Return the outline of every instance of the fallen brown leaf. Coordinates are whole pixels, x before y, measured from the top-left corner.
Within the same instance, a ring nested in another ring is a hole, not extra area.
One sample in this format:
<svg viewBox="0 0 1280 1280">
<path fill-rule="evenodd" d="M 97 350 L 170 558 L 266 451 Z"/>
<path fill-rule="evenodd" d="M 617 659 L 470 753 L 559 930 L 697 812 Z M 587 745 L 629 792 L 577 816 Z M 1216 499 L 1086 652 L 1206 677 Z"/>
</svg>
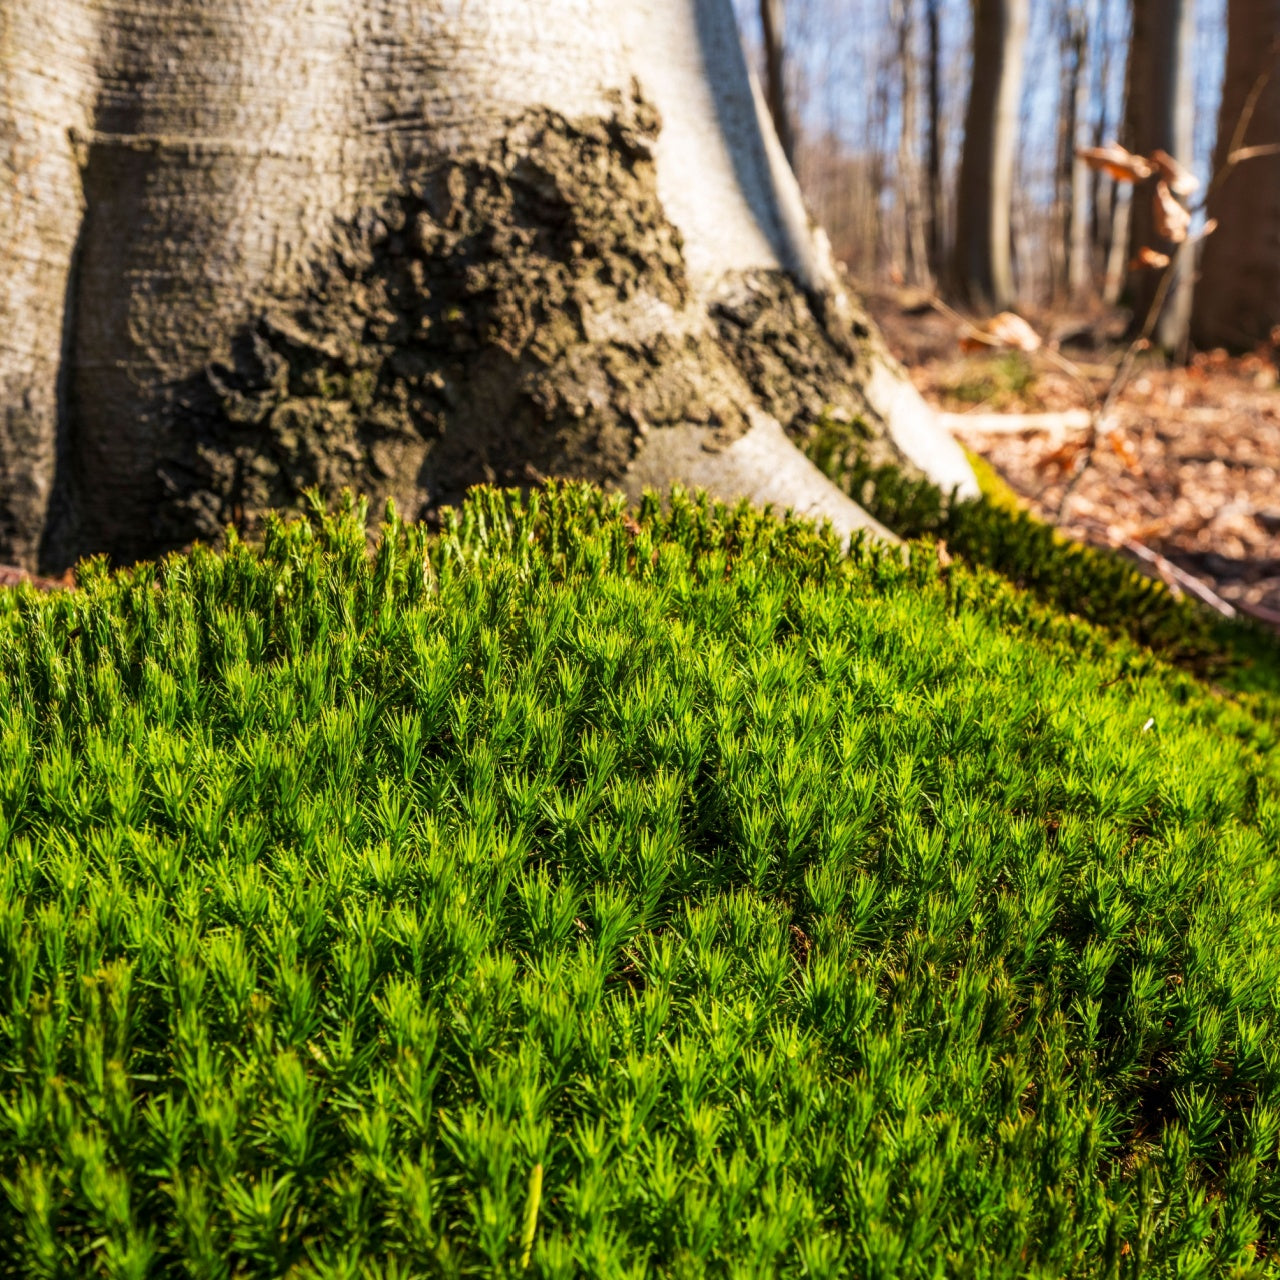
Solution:
<svg viewBox="0 0 1280 1280">
<path fill-rule="evenodd" d="M 1135 447 L 1122 430 L 1114 429 L 1108 433 L 1107 440 L 1109 446 L 1131 472 L 1137 473 L 1141 471 L 1139 457 Z"/>
<path fill-rule="evenodd" d="M 1006 311 L 995 315 L 984 324 L 969 331 L 960 340 L 961 349 L 966 352 L 979 351 L 988 347 L 1008 347 L 1030 352 L 1037 350 L 1041 345 L 1040 337 L 1025 320 L 1013 313 Z"/>
<path fill-rule="evenodd" d="M 1063 474 L 1069 473 L 1074 467 L 1080 455 L 1086 448 L 1085 441 L 1073 440 L 1065 442 L 1057 448 L 1041 456 L 1034 465 L 1036 471 L 1042 473 L 1057 471 Z"/>
</svg>

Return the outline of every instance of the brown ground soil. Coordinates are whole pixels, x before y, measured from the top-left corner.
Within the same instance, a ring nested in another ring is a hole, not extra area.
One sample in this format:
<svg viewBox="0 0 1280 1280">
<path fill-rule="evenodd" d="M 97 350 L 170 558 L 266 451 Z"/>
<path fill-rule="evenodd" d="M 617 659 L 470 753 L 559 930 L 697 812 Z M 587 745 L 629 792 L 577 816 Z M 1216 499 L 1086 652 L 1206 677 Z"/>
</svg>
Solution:
<svg viewBox="0 0 1280 1280">
<path fill-rule="evenodd" d="M 1014 435 L 958 430 L 960 441 L 988 461 L 1032 511 L 1080 540 L 1117 546 L 1137 541 L 1201 580 L 1225 600 L 1272 623 L 1280 624 L 1280 389 L 1277 385 L 1278 349 L 1271 347 L 1238 358 L 1215 352 L 1195 355 L 1188 367 L 1172 367 L 1158 355 L 1139 355 L 1091 448 L 1089 430 L 1030 431 Z M 1090 408 L 1091 396 L 1103 401 L 1125 353 L 1122 316 L 1027 315 L 1053 354 L 987 350 L 967 355 L 960 350 L 960 323 L 897 289 L 867 294 L 868 307 L 927 400 L 949 413 L 1035 413 Z M 1074 374 L 1055 364 L 1055 355 L 1074 366 Z"/>
</svg>

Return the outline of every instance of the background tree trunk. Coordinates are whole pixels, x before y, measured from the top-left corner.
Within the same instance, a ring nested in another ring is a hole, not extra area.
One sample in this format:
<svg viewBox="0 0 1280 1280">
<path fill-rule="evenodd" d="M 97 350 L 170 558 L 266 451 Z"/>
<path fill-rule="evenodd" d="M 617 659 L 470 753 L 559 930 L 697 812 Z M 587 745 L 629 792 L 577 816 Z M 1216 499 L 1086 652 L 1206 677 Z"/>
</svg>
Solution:
<svg viewBox="0 0 1280 1280">
<path fill-rule="evenodd" d="M 1124 284 L 1124 261 L 1122 252 L 1113 277 L 1111 260 L 1117 229 L 1121 227 L 1127 237 L 1128 211 L 1126 207 L 1122 217 L 1117 216 L 1119 186 L 1109 174 L 1091 170 L 1089 175 L 1091 187 L 1091 267 L 1100 272 L 1102 298 L 1111 306 L 1117 301 Z M 1092 91 L 1099 103 L 1092 133 L 1086 144 L 1099 147 L 1116 135 L 1107 94 L 1112 74 L 1114 43 L 1111 37 L 1113 15 L 1112 0 L 1098 0 L 1095 12 L 1099 51 Z M 1124 98 L 1122 94 L 1120 112 L 1123 116 Z"/>
<path fill-rule="evenodd" d="M 1011 254 L 1010 216 L 1024 54 L 1029 18 L 1029 0 L 974 0 L 973 66 L 958 186 L 956 239 L 952 265 L 952 285 L 957 296 L 978 308 L 999 308 L 1011 305 L 1014 294 Z"/>
<path fill-rule="evenodd" d="M 1208 213 L 1219 220 L 1219 230 L 1204 243 L 1201 279 L 1195 294 L 1193 332 L 1199 347 L 1245 348 L 1267 339 L 1280 320 L 1280 154 L 1246 159 L 1230 171 L 1210 197 Z M 1251 147 L 1280 145 L 1280 0 L 1229 0 L 1227 60 L 1214 169 L 1221 172 L 1234 146 Z M 1236 138 L 1246 104 L 1263 76 L 1267 76 L 1243 134 Z"/>
<path fill-rule="evenodd" d="M 0 465 L 0 558 L 57 569 L 87 551 L 126 560 L 219 533 L 228 520 L 252 530 L 266 509 L 296 503 L 303 486 L 354 487 L 419 516 L 479 479 L 522 484 L 554 471 L 634 488 L 692 439 L 700 449 L 681 477 L 826 514 L 848 529 L 864 517 L 818 473 L 779 460 L 779 422 L 797 439 L 832 407 L 868 423 L 869 449 L 973 493 L 969 467 L 898 372 L 840 286 L 822 236 L 816 234 L 746 66 L 729 0 L 653 0 L 627 7 L 600 0 L 559 0 L 552 11 L 524 0 L 213 0 L 196 8 L 181 0 L 8 0 L 0 13 L 0 156 L 28 180 L 12 185 L 10 276 L 2 298 Z"/>
<path fill-rule="evenodd" d="M 779 141 L 788 164 L 795 167 L 795 134 L 789 106 L 786 78 L 787 74 L 786 49 L 786 13 L 784 0 L 760 0 L 759 10 L 764 48 L 766 102 Z"/>
<path fill-rule="evenodd" d="M 919 136 L 919 64 L 916 45 L 916 28 L 913 0 L 893 0 L 892 21 L 896 35 L 897 59 L 900 78 L 899 135 L 897 158 L 897 185 L 903 224 L 905 275 L 908 282 L 914 285 L 931 285 L 926 217 L 918 152 Z"/>
<path fill-rule="evenodd" d="M 1089 0 L 1071 6 L 1069 21 L 1069 55 L 1072 59 L 1069 89 L 1072 102 L 1070 173 L 1071 202 L 1067 244 L 1068 290 L 1072 300 L 1078 302 L 1088 296 L 1093 287 L 1092 238 L 1092 188 L 1091 171 L 1075 154 L 1075 149 L 1090 145 L 1088 112 L 1091 71 L 1089 55 L 1091 33 L 1095 26 L 1095 4 Z"/>
<path fill-rule="evenodd" d="M 1134 0 L 1125 124 L 1123 143 L 1132 151 L 1145 156 L 1160 148 L 1190 168 L 1194 151 L 1192 59 L 1194 36 L 1194 0 Z M 1182 351 L 1187 339 L 1194 274 L 1189 256 L 1184 253 L 1155 330 L 1156 341 L 1168 351 Z M 1173 256 L 1178 248 L 1156 232 L 1152 203 L 1156 179 L 1150 179 L 1134 188 L 1130 217 L 1129 253 L 1148 247 Z M 1159 282 L 1159 272 L 1139 267 L 1128 274 L 1128 294 L 1133 307 L 1133 327 L 1140 330 L 1149 316 Z"/>
<path fill-rule="evenodd" d="M 945 271 L 947 238 L 944 216 L 943 171 L 940 0 L 925 0 L 926 42 L 926 72 L 928 119 L 926 184 L 927 202 L 929 266 L 935 280 L 940 279 Z"/>
</svg>

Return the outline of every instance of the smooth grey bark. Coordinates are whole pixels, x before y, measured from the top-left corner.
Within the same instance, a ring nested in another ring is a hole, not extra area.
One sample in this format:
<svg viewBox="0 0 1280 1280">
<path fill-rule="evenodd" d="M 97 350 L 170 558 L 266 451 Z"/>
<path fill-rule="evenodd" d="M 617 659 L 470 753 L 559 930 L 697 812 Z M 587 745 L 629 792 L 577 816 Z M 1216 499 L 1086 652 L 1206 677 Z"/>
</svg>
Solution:
<svg viewBox="0 0 1280 1280">
<path fill-rule="evenodd" d="M 1280 155 L 1261 155 L 1243 161 L 1231 169 L 1210 197 L 1208 213 L 1219 221 L 1219 230 L 1204 243 L 1201 278 L 1195 292 L 1192 332 L 1197 346 L 1245 349 L 1268 339 L 1280 321 Z M 1237 142 L 1243 148 L 1280 144 L 1280 0 L 1229 0 L 1226 66 L 1214 170 L 1224 170 L 1237 135 L 1247 101 L 1263 75 L 1268 77 L 1257 97 L 1252 117 Z"/>
<path fill-rule="evenodd" d="M 899 376 L 840 283 L 823 238 L 811 224 L 743 55 L 729 0 L 554 0 L 179 0 L 6 0 L 0 11 L 0 158 L 10 175 L 0 307 L 0 560 L 57 568 L 90 551 L 128 560 L 253 521 L 307 484 L 359 487 L 415 516 L 480 479 L 517 482 L 554 469 L 626 486 L 631 465 L 663 445 L 665 427 L 698 427 L 720 451 L 783 412 L 792 431 L 839 372 L 856 393 L 873 436 L 906 462 L 972 493 L 972 473 L 921 403 L 898 395 Z M 774 434 L 751 456 L 762 472 L 751 492 L 851 520 L 849 500 L 813 470 L 801 495 L 795 467 L 759 463 L 779 439 Z M 770 380 L 764 355 L 783 335 L 792 359 Z"/>
<path fill-rule="evenodd" d="M 972 70 L 957 195 L 956 234 L 950 281 L 955 295 L 976 308 L 1002 308 L 1011 304 L 1014 296 L 1010 224 L 1014 169 L 1024 57 L 1029 20 L 1029 0 L 974 0 Z"/>
<path fill-rule="evenodd" d="M 1194 148 L 1194 101 L 1193 84 L 1194 0 L 1134 0 L 1129 59 L 1125 129 L 1121 140 L 1130 151 L 1145 156 L 1160 148 L 1189 168 Z M 1167 351 L 1181 352 L 1186 343 L 1194 282 L 1194 269 L 1188 253 L 1178 254 L 1177 276 L 1155 326 L 1155 340 Z M 1130 216 L 1129 250 L 1132 255 L 1144 247 L 1174 256 L 1178 248 L 1157 233 L 1153 213 L 1154 177 L 1134 187 Z M 1140 331 L 1148 320 L 1159 283 L 1160 273 L 1144 267 L 1130 271 L 1126 289 L 1133 308 L 1133 328 Z"/>
</svg>

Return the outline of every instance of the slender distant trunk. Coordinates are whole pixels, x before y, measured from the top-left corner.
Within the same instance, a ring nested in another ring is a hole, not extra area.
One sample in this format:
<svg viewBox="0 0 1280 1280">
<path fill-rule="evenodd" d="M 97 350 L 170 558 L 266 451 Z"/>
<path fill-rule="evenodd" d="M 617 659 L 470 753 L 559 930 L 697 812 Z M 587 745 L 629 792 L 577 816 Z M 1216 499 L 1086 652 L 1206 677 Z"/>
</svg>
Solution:
<svg viewBox="0 0 1280 1280">
<path fill-rule="evenodd" d="M 890 147 L 890 101 L 892 97 L 892 59 L 885 57 L 878 62 L 872 109 L 870 115 L 870 146 L 872 170 L 872 186 L 876 216 L 876 258 L 879 263 L 896 267 L 903 261 L 897 241 L 898 219 L 885 217 L 888 158 Z"/>
<path fill-rule="evenodd" d="M 1094 4 L 1085 3 L 1072 11 L 1071 43 L 1072 59 L 1071 95 L 1073 104 L 1071 136 L 1072 148 L 1070 157 L 1071 201 L 1067 250 L 1069 295 L 1077 303 L 1093 291 L 1091 223 L 1092 186 L 1090 169 L 1074 154 L 1076 148 L 1089 146 L 1088 114 L 1090 74 L 1089 55 L 1090 35 L 1094 25 Z"/>
<path fill-rule="evenodd" d="M 919 69 L 916 48 L 913 0 L 895 0 L 894 11 L 900 84 L 900 124 L 898 154 L 898 186 L 903 216 L 906 275 L 911 284 L 931 284 L 925 207 L 922 195 L 918 145 Z"/>
<path fill-rule="evenodd" d="M 1101 0 L 1095 17 L 1099 49 L 1092 91 L 1098 105 L 1088 144 L 1099 148 L 1113 136 L 1109 110 L 1108 90 L 1112 71 L 1113 43 L 1110 37 L 1110 0 Z M 1111 239 L 1111 228 L 1116 184 L 1112 178 L 1100 170 L 1089 170 L 1092 259 L 1095 266 L 1102 263 L 1104 270 Z"/>
<path fill-rule="evenodd" d="M 1131 184 L 1117 182 L 1108 177 L 1110 197 L 1107 212 L 1107 221 L 1102 228 L 1106 246 L 1103 299 L 1107 306 L 1118 306 L 1127 281 L 1127 269 L 1133 188 Z M 1120 133 L 1124 135 L 1124 121 L 1128 120 L 1130 99 L 1132 92 L 1133 59 L 1126 55 L 1124 63 L 1124 79 L 1119 118 L 1121 123 Z M 1109 42 L 1105 54 L 1108 63 L 1112 55 Z M 1129 6 L 1127 10 L 1131 25 L 1134 11 Z M 1109 136 L 1104 131 L 1102 138 Z"/>
<path fill-rule="evenodd" d="M 944 222 L 942 176 L 942 113 L 941 90 L 940 0 L 925 0 L 926 31 L 926 59 L 928 126 L 926 182 L 927 194 L 927 235 L 930 269 L 935 280 L 941 278 L 945 268 L 946 248 L 946 232 Z"/>
<path fill-rule="evenodd" d="M 1068 287 L 1071 199 L 1071 184 L 1076 103 L 1075 86 L 1076 70 L 1072 37 L 1072 11 L 1068 8 L 1061 13 L 1059 21 L 1059 76 L 1054 177 L 1054 197 L 1048 243 L 1050 297 L 1056 305 L 1065 301 Z"/>
<path fill-rule="evenodd" d="M 729 0 L 653 0 L 638 8 L 603 0 L 435 2 L 411 0 L 0 0 L 0 165 L 12 176 L 0 198 L 0 559 L 58 569 L 87 551 L 127 560 L 220 534 L 228 522 L 254 531 L 268 509 L 298 505 L 304 488 L 356 489 L 418 517 L 481 481 L 527 485 L 548 474 L 577 475 L 633 492 L 674 479 L 830 517 L 847 532 L 866 517 L 791 447 L 829 403 L 872 424 L 870 447 L 925 472 L 940 464 L 971 490 L 972 474 L 880 348 L 842 288 L 750 78 Z M 802 356 L 782 369 L 773 354 L 779 342 Z"/>
<path fill-rule="evenodd" d="M 1205 242 L 1201 279 L 1195 295 L 1193 333 L 1199 347 L 1245 348 L 1268 339 L 1280 321 L 1280 155 L 1270 154 L 1247 159 L 1231 170 L 1210 197 L 1208 214 L 1218 219 L 1219 230 Z M 1214 170 L 1223 170 L 1234 143 L 1244 148 L 1280 145 L 1280 0 L 1230 0 L 1228 8 L 1228 46 Z M 1246 102 L 1265 76 L 1251 119 L 1243 132 L 1239 128 Z"/>
<path fill-rule="evenodd" d="M 760 0 L 760 14 L 765 54 L 766 100 L 776 133 L 788 163 L 795 165 L 795 134 L 789 106 L 786 81 L 787 76 L 785 9 L 784 0 Z"/>
<path fill-rule="evenodd" d="M 957 297 L 978 308 L 1010 306 L 1014 296 L 1010 220 L 1024 55 L 1029 16 L 1029 0 L 974 0 L 973 66 L 958 187 L 956 240 L 952 263 L 952 285 Z"/>
<path fill-rule="evenodd" d="M 1110 233 L 1104 283 L 1104 302 L 1110 306 L 1117 306 L 1125 289 L 1133 197 L 1133 188 L 1128 184 L 1115 184 L 1113 188 Z"/>
<path fill-rule="evenodd" d="M 1194 35 L 1194 0 L 1134 0 L 1124 144 L 1135 153 L 1147 155 L 1160 148 L 1190 168 L 1194 149 L 1192 54 Z M 1156 342 L 1167 351 L 1182 351 L 1187 339 L 1194 275 L 1190 254 L 1182 254 L 1175 284 L 1170 290 L 1155 329 Z M 1129 249 L 1134 255 L 1145 246 L 1174 257 L 1178 248 L 1157 233 L 1153 213 L 1154 178 L 1136 186 L 1131 203 Z M 1133 327 L 1140 330 L 1148 319 L 1159 284 L 1159 273 L 1139 266 L 1129 274 L 1128 291 L 1133 308 Z"/>
</svg>

